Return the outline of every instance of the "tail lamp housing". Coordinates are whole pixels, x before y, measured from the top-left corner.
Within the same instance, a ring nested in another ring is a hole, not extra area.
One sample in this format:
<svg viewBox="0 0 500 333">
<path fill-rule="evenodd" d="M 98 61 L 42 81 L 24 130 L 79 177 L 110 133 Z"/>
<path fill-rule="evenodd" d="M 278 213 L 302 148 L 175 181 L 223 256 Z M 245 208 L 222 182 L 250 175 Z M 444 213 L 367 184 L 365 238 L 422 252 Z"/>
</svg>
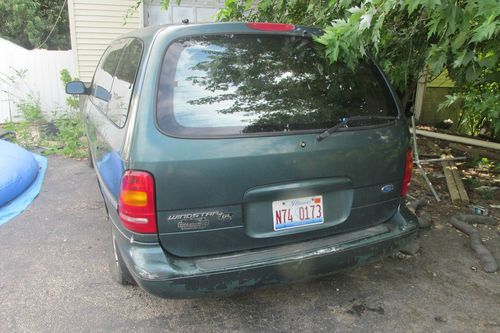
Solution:
<svg viewBox="0 0 500 333">
<path fill-rule="evenodd" d="M 413 159 L 412 150 L 409 148 L 406 153 L 406 157 L 405 164 L 404 174 L 401 192 L 401 196 L 405 196 L 407 195 L 411 179 L 413 166 Z"/>
<path fill-rule="evenodd" d="M 143 171 L 131 170 L 127 170 L 122 177 L 118 205 L 118 215 L 124 227 L 133 232 L 146 234 L 157 233 L 155 194 L 154 178 L 150 173 Z"/>
</svg>

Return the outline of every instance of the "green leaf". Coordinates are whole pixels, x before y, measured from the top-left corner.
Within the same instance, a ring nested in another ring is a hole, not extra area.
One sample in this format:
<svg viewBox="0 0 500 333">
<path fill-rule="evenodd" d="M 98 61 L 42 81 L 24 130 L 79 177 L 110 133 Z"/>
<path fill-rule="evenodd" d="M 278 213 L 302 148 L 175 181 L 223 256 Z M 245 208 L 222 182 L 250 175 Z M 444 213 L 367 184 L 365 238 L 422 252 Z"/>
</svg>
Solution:
<svg viewBox="0 0 500 333">
<path fill-rule="evenodd" d="M 348 8 L 350 9 L 346 10 L 352 14 L 357 14 L 361 15 L 361 14 L 363 11 L 363 9 L 358 6 L 353 6 L 355 7 Z"/>
<path fill-rule="evenodd" d="M 465 77 L 467 81 L 471 82 L 475 80 L 480 76 L 481 72 L 481 71 L 476 68 L 472 65 L 469 65 L 466 70 Z"/>
<path fill-rule="evenodd" d="M 161 0 L 161 9 L 164 10 L 168 10 L 170 4 L 170 0 Z"/>
<path fill-rule="evenodd" d="M 475 30 L 473 35 L 470 41 L 471 43 L 478 42 L 491 38 L 495 32 L 497 27 L 498 23 L 497 21 L 492 21 L 488 20 L 481 25 L 476 29 Z M 489 17 L 492 18 L 492 16 Z"/>
<path fill-rule="evenodd" d="M 432 72 L 436 75 L 440 73 L 443 69 L 446 62 L 446 50 L 444 46 L 442 45 L 437 45 L 433 44 L 429 52 L 428 62 L 431 67 Z"/>
<path fill-rule="evenodd" d="M 460 31 L 459 34 L 454 37 L 451 42 L 451 46 L 453 51 L 455 51 L 462 47 L 467 39 L 468 37 L 468 31 Z"/>
<path fill-rule="evenodd" d="M 494 53 L 492 55 L 480 57 L 478 60 L 478 64 L 482 67 L 490 68 L 494 68 L 498 60 L 498 55 Z"/>
<path fill-rule="evenodd" d="M 371 24 L 372 19 L 375 13 L 376 13 L 376 9 L 373 7 L 371 7 L 368 11 L 361 16 L 361 19 L 359 23 L 359 30 L 362 31 L 369 28 Z"/>
<path fill-rule="evenodd" d="M 468 65 L 471 60 L 472 60 L 474 56 L 474 52 L 470 50 L 465 49 L 457 56 L 455 61 L 453 63 L 453 67 L 456 68 L 461 67 L 459 66 L 464 66 Z"/>
<path fill-rule="evenodd" d="M 411 15 L 417 8 L 420 4 L 420 2 L 418 1 L 409 1 L 408 10 L 409 15 Z"/>
<path fill-rule="evenodd" d="M 253 5 L 254 4 L 254 0 L 246 0 L 245 2 L 244 11 L 248 11 Z"/>
</svg>

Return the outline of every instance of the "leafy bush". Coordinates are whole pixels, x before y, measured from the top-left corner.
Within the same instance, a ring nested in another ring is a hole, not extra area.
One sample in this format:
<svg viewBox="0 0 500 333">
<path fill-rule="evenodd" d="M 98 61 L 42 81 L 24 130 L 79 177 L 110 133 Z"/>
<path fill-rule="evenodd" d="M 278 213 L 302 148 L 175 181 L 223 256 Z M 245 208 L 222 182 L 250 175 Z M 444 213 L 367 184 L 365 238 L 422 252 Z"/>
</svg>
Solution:
<svg viewBox="0 0 500 333">
<path fill-rule="evenodd" d="M 439 110 L 442 110 L 453 105 L 460 105 L 460 114 L 458 126 L 459 132 L 470 135 L 487 134 L 493 137 L 500 138 L 500 82 L 486 82 L 483 80 L 473 84 L 465 85 L 456 89 L 452 95 L 447 95 L 445 101 L 439 105 Z M 490 132 L 482 133 L 486 128 Z"/>
<path fill-rule="evenodd" d="M 5 130 L 16 132 L 15 142 L 20 145 L 29 149 L 34 148 L 40 143 L 40 135 L 39 126 L 47 121 L 44 118 L 38 101 L 33 99 L 28 101 L 24 100 L 16 104 L 21 115 L 21 120 L 16 122 L 9 122 L 4 125 Z"/>
<path fill-rule="evenodd" d="M 79 98 L 74 96 L 70 96 L 66 98 L 66 104 L 70 108 L 61 113 L 55 113 L 54 121 L 53 121 L 58 131 L 57 140 L 63 145 L 57 151 L 67 156 L 81 158 L 86 156 L 87 152 L 87 144 L 85 138 L 84 127 L 82 114 L 79 110 Z M 71 81 L 77 80 L 77 78 L 72 78 L 67 68 L 60 71 L 60 79 L 64 86 Z"/>
<path fill-rule="evenodd" d="M 79 79 L 76 78 L 72 78 L 68 70 L 66 69 L 62 69 L 60 73 L 60 78 L 64 86 L 69 82 L 74 81 Z M 66 103 L 70 108 L 75 109 L 75 110 L 79 108 L 79 98 L 76 96 L 71 95 L 67 97 L 66 98 Z"/>
<path fill-rule="evenodd" d="M 50 121 L 45 118 L 39 103 L 31 94 L 26 99 L 22 99 L 16 103 L 21 116 L 18 120 L 5 124 L 3 129 L 17 133 L 14 140 L 18 144 L 29 149 L 43 148 L 43 154 L 61 154 L 68 157 L 81 158 L 85 157 L 87 153 L 87 145 L 84 139 L 84 128 L 82 116 L 78 109 L 79 103 L 79 99 L 72 96 L 66 99 L 67 108 L 53 112 Z M 61 80 L 64 84 L 69 81 L 73 80 L 68 71 L 65 69 L 61 71 Z"/>
<path fill-rule="evenodd" d="M 86 140 L 84 140 L 84 129 L 82 117 L 78 112 L 68 111 L 54 118 L 53 122 L 57 130 L 57 134 L 55 138 L 57 144 L 52 146 L 48 151 L 48 153 L 60 153 L 69 157 L 82 158 L 86 156 L 87 150 Z"/>
</svg>

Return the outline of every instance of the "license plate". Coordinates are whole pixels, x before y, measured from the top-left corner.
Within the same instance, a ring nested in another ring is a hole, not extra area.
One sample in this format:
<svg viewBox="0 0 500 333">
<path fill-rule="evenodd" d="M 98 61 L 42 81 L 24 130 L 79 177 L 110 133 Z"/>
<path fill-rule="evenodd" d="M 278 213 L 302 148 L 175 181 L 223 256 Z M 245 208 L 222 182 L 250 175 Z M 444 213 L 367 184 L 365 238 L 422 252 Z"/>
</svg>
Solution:
<svg viewBox="0 0 500 333">
<path fill-rule="evenodd" d="M 272 205 L 273 215 L 273 222 L 274 230 L 280 230 L 304 226 L 308 225 L 321 224 L 324 222 L 323 203 L 323 199 L 321 195 L 317 196 L 305 197 L 287 200 L 273 201 Z"/>
</svg>

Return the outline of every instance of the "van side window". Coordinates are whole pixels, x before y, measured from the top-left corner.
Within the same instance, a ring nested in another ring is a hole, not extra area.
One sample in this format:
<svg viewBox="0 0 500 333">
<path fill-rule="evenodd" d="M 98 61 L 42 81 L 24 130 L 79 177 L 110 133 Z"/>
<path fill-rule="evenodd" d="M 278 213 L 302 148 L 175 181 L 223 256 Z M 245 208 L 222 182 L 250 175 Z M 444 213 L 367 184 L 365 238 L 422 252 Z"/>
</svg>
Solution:
<svg viewBox="0 0 500 333">
<path fill-rule="evenodd" d="M 125 124 L 127 117 L 136 75 L 142 53 L 143 46 L 141 41 L 137 39 L 133 39 L 124 49 L 115 74 L 111 90 L 111 97 L 108 108 L 107 113 L 108 118 L 121 128 Z"/>
<path fill-rule="evenodd" d="M 105 113 L 108 103 L 111 98 L 111 93 L 110 93 L 113 81 L 113 77 L 121 55 L 124 46 L 123 42 L 118 42 L 118 43 L 111 45 L 105 52 L 96 70 L 92 83 L 92 88 L 91 99 L 93 103 L 101 112 Z"/>
</svg>

